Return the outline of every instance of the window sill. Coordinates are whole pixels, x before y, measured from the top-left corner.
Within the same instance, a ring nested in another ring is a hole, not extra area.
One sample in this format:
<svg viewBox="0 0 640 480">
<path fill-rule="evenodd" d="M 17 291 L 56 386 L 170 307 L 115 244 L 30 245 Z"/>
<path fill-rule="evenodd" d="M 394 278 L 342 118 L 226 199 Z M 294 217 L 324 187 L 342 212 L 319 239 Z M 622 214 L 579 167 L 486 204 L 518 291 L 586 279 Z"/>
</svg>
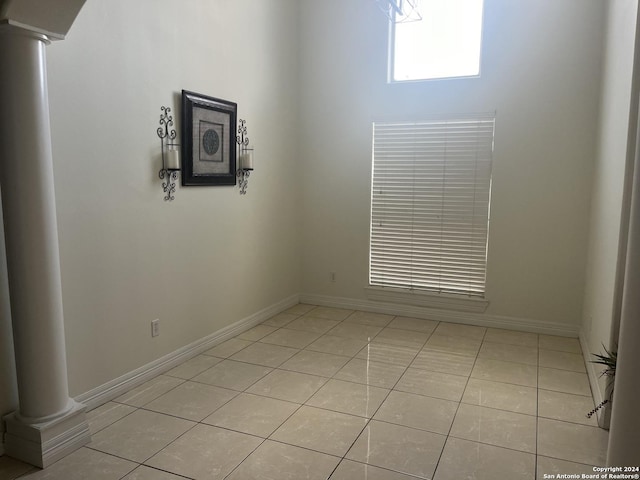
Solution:
<svg viewBox="0 0 640 480">
<path fill-rule="evenodd" d="M 388 287 L 374 287 L 370 286 L 365 288 L 365 292 L 369 300 L 392 303 L 398 303 L 445 310 L 454 310 L 467 312 L 482 313 L 488 308 L 489 301 L 483 298 L 477 298 L 460 295 L 452 295 L 431 293 L 422 291 L 401 289 Z"/>
</svg>

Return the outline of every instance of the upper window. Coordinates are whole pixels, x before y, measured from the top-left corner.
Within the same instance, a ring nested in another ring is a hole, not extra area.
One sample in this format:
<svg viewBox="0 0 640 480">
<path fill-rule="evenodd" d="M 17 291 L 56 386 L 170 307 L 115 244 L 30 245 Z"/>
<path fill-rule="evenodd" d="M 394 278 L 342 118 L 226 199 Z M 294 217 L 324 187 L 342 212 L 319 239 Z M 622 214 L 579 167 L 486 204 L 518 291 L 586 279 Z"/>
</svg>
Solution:
<svg viewBox="0 0 640 480">
<path fill-rule="evenodd" d="M 483 0 L 388 0 L 396 6 L 391 10 L 392 16 L 390 42 L 390 81 L 396 82 L 474 76 L 479 75 L 482 30 Z"/>
</svg>

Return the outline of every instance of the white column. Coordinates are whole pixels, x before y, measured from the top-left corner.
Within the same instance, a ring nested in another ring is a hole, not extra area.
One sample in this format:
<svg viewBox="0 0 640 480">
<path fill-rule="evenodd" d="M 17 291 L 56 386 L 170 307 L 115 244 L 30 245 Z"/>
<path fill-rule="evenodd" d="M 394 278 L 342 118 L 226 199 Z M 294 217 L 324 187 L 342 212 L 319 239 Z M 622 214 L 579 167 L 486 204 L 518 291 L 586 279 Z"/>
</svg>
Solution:
<svg viewBox="0 0 640 480">
<path fill-rule="evenodd" d="M 640 148 L 636 152 L 632 192 L 630 220 L 624 288 L 618 345 L 618 356 L 614 387 L 607 462 L 609 466 L 640 466 L 640 344 Z"/>
<path fill-rule="evenodd" d="M 89 436 L 83 407 L 69 398 L 67 376 L 58 239 L 55 203 L 45 52 L 48 40 L 45 36 L 25 29 L 2 25 L 0 29 L 0 162 L 0 179 L 5 230 L 6 249 L 19 401 L 19 410 L 5 417 L 7 428 L 5 439 L 6 453 L 43 468 L 88 441 Z"/>
</svg>

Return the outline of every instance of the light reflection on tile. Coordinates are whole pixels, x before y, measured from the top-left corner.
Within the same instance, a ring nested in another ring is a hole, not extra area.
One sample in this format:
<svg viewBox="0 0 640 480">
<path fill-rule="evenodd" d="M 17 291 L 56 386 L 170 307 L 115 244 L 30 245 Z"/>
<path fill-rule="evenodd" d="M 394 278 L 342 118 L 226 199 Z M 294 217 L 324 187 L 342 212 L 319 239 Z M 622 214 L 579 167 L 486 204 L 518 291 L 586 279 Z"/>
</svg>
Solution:
<svg viewBox="0 0 640 480">
<path fill-rule="evenodd" d="M 506 479 L 513 480 L 531 480 L 536 472 L 535 455 L 455 438 L 449 437 L 447 441 L 435 475 L 435 480 L 458 480 L 463 479 L 486 480 Z"/>
<path fill-rule="evenodd" d="M 494 343 L 484 341 L 478 355 L 479 358 L 491 359 L 526 364 L 536 366 L 538 363 L 538 348 L 528 347 L 517 345 L 511 345 L 499 343 Z"/>
<path fill-rule="evenodd" d="M 354 358 L 345 365 L 334 377 L 341 380 L 387 388 L 391 388 L 394 386 L 405 370 L 405 367 L 401 366 L 378 362 L 371 362 L 361 359 Z"/>
<path fill-rule="evenodd" d="M 449 353 L 423 349 L 412 362 L 411 367 L 416 368 L 457 375 L 469 376 L 475 363 L 475 358 L 467 356 Z"/>
<path fill-rule="evenodd" d="M 458 407 L 458 403 L 451 401 L 409 393 L 392 391 L 375 415 L 373 419 L 447 435 L 448 434 Z"/>
<path fill-rule="evenodd" d="M 468 383 L 462 399 L 462 403 L 488 407 L 531 415 L 536 415 L 537 409 L 537 391 L 535 388 L 511 384 L 481 380 L 471 378 Z"/>
<path fill-rule="evenodd" d="M 326 480 L 340 460 L 339 458 L 310 450 L 267 440 L 254 451 L 226 480 Z"/>
<path fill-rule="evenodd" d="M 475 357 L 477 355 L 481 345 L 481 340 L 476 338 L 450 336 L 433 333 L 427 341 L 424 347 L 426 349 Z"/>
<path fill-rule="evenodd" d="M 461 404 L 454 420 L 450 435 L 457 438 L 509 448 L 531 453 L 536 453 L 536 417 L 527 415 L 465 404 Z"/>
<path fill-rule="evenodd" d="M 340 464 L 331 477 L 331 480 L 415 480 L 416 477 L 402 474 L 378 467 L 344 459 Z"/>
<path fill-rule="evenodd" d="M 332 455 L 343 456 L 354 442 L 366 424 L 368 419 L 355 416 L 307 406 L 303 406 L 288 419 L 271 435 L 270 439 Z"/>
<path fill-rule="evenodd" d="M 383 343 L 378 343 L 376 340 L 363 348 L 356 356 L 357 358 L 369 361 L 380 362 L 407 367 L 414 359 L 419 350 L 419 347 L 411 347 L 395 345 L 391 345 Z"/>
<path fill-rule="evenodd" d="M 344 413 L 366 417 L 371 417 L 378 409 L 389 393 L 388 389 L 338 380 L 332 378 L 305 403 L 308 405 Z"/>
<path fill-rule="evenodd" d="M 395 317 L 393 321 L 387 325 L 389 326 L 387 327 L 394 328 L 415 331 L 430 334 L 434 331 L 438 324 L 438 322 L 424 319 L 408 317 Z"/>
<path fill-rule="evenodd" d="M 445 442 L 446 436 L 429 432 L 372 420 L 367 426 L 345 457 L 352 460 L 424 478 L 431 478 L 434 472 Z"/>
<path fill-rule="evenodd" d="M 536 366 L 490 359 L 478 358 L 472 371 L 471 377 L 483 380 L 495 381 L 533 387 L 537 387 L 537 374 L 538 370 Z"/>
<path fill-rule="evenodd" d="M 447 374 L 412 368 L 408 368 L 396 386 L 396 390 L 430 396 L 459 402 L 462 397 L 467 381 L 467 377 Z"/>
<path fill-rule="evenodd" d="M 375 342 L 411 347 L 421 348 L 425 343 L 429 337 L 429 334 L 425 333 L 405 330 L 392 328 L 384 328 L 375 338 Z"/>
</svg>

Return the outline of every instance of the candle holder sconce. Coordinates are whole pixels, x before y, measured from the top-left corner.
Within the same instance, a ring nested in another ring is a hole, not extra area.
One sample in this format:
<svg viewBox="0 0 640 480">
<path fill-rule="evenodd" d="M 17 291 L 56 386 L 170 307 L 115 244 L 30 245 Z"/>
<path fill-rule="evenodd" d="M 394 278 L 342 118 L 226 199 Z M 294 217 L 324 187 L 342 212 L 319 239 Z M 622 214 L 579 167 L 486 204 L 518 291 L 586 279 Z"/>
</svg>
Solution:
<svg viewBox="0 0 640 480">
<path fill-rule="evenodd" d="M 161 143 L 162 167 L 158 174 L 161 180 L 167 179 L 162 184 L 165 195 L 164 200 L 169 202 L 175 199 L 174 195 L 176 188 L 176 183 L 178 176 L 178 172 L 180 169 L 180 159 L 179 144 L 175 143 L 176 135 L 175 129 L 172 129 L 173 123 L 173 118 L 170 114 L 172 108 L 161 106 L 160 127 L 157 128 L 157 133 Z"/>
<path fill-rule="evenodd" d="M 239 119 L 238 134 L 236 138 L 236 141 L 239 146 L 238 159 L 238 165 L 236 175 L 237 176 L 241 195 L 245 195 L 250 174 L 253 170 L 253 148 L 249 148 L 249 139 L 247 135 L 246 120 Z"/>
</svg>

